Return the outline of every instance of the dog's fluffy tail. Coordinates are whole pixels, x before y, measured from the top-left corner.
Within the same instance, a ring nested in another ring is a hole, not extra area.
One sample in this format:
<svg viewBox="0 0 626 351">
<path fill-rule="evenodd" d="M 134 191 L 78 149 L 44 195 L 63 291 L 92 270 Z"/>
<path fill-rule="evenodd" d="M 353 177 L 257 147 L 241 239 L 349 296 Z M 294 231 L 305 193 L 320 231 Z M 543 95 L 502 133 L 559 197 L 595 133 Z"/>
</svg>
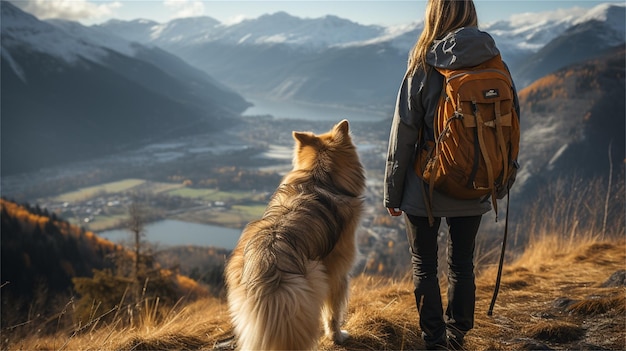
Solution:
<svg viewBox="0 0 626 351">
<path fill-rule="evenodd" d="M 321 308 L 328 290 L 328 284 L 324 267 L 322 263 L 317 261 L 309 261 L 306 265 L 306 275 L 289 273 L 277 270 L 275 272 L 274 281 L 257 281 L 253 284 L 248 285 L 244 284 L 232 289 L 229 294 L 229 303 L 235 329 L 238 336 L 238 350 L 307 350 L 316 349 L 320 331 L 320 318 Z"/>
</svg>

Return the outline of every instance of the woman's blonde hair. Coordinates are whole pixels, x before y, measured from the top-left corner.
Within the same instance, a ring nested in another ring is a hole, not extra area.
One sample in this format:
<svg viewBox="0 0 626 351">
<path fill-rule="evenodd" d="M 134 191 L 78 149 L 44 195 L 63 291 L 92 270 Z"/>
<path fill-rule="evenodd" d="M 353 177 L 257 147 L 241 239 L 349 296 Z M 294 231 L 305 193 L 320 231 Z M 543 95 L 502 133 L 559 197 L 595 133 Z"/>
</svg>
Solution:
<svg viewBox="0 0 626 351">
<path fill-rule="evenodd" d="M 440 39 L 446 34 L 451 31 L 463 27 L 478 26 L 478 19 L 474 4 L 472 0 L 429 0 L 426 8 L 424 22 L 424 28 L 419 38 L 410 53 L 407 70 L 408 75 L 413 75 L 417 69 L 426 67 L 426 56 L 434 40 Z"/>
</svg>

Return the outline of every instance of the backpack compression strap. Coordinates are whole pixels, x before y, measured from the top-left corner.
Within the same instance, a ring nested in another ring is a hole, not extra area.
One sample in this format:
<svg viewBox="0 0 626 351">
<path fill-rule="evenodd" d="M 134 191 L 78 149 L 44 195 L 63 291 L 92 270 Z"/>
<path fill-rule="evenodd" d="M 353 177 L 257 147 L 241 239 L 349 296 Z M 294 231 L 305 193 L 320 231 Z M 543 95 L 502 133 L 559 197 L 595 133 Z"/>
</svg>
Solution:
<svg viewBox="0 0 626 351">
<path fill-rule="evenodd" d="M 495 192 L 495 180 L 491 164 L 492 164 L 491 160 L 487 151 L 487 147 L 484 138 L 483 128 L 485 124 L 482 116 L 475 100 L 472 100 L 472 108 L 474 115 L 476 119 L 476 126 L 478 133 L 478 139 L 480 147 L 480 150 L 487 167 L 486 166 L 488 177 L 488 184 L 490 184 L 492 188 L 492 204 L 494 208 L 496 215 L 496 222 L 498 213 L 497 208 L 497 204 Z"/>
</svg>

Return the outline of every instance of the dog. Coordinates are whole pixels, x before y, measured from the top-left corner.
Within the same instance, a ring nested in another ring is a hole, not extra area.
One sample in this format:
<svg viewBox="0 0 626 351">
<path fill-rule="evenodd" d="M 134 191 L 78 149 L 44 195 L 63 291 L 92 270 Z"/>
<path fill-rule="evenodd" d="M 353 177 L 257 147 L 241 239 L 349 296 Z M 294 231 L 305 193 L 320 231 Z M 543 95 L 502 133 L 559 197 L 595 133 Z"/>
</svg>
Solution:
<svg viewBox="0 0 626 351">
<path fill-rule="evenodd" d="M 326 133 L 318 135 L 308 132 L 293 132 L 295 146 L 292 170 L 285 175 L 269 202 L 261 219 L 249 223 L 244 229 L 239 240 L 228 261 L 225 270 L 228 306 L 233 324 L 238 350 L 315 350 L 321 335 L 320 318 L 323 323 L 326 335 L 339 345 L 348 337 L 347 332 L 340 329 L 348 302 L 349 274 L 357 254 L 355 234 L 363 208 L 365 184 L 365 173 L 350 134 L 348 120 L 343 120 Z"/>
</svg>

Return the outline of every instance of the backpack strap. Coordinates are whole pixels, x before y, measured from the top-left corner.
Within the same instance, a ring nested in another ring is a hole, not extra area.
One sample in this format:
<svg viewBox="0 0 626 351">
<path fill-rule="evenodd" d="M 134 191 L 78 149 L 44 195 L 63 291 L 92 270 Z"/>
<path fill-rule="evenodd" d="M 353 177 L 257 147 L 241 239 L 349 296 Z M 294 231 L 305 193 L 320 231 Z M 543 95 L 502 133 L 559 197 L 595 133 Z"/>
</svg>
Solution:
<svg viewBox="0 0 626 351">
<path fill-rule="evenodd" d="M 496 134 L 498 141 L 499 146 L 503 159 L 503 168 L 502 181 L 507 183 L 508 177 L 509 159 L 508 161 L 509 154 L 507 151 L 506 144 L 504 140 L 502 125 L 502 119 L 500 105 L 501 107 L 500 101 L 496 101 L 494 108 L 495 108 L 495 122 Z"/>
<path fill-rule="evenodd" d="M 490 184 L 492 188 L 492 204 L 494 208 L 494 212 L 496 213 L 496 222 L 497 220 L 497 213 L 498 215 L 496 197 L 494 183 L 495 185 L 495 180 L 491 165 L 491 160 L 487 152 L 486 153 L 487 149 L 483 133 L 484 121 L 479 109 L 475 100 L 472 100 L 472 108 L 474 116 L 476 120 L 476 126 L 478 134 L 478 140 L 480 147 L 481 153 L 485 162 L 488 176 L 488 184 Z"/>
</svg>

